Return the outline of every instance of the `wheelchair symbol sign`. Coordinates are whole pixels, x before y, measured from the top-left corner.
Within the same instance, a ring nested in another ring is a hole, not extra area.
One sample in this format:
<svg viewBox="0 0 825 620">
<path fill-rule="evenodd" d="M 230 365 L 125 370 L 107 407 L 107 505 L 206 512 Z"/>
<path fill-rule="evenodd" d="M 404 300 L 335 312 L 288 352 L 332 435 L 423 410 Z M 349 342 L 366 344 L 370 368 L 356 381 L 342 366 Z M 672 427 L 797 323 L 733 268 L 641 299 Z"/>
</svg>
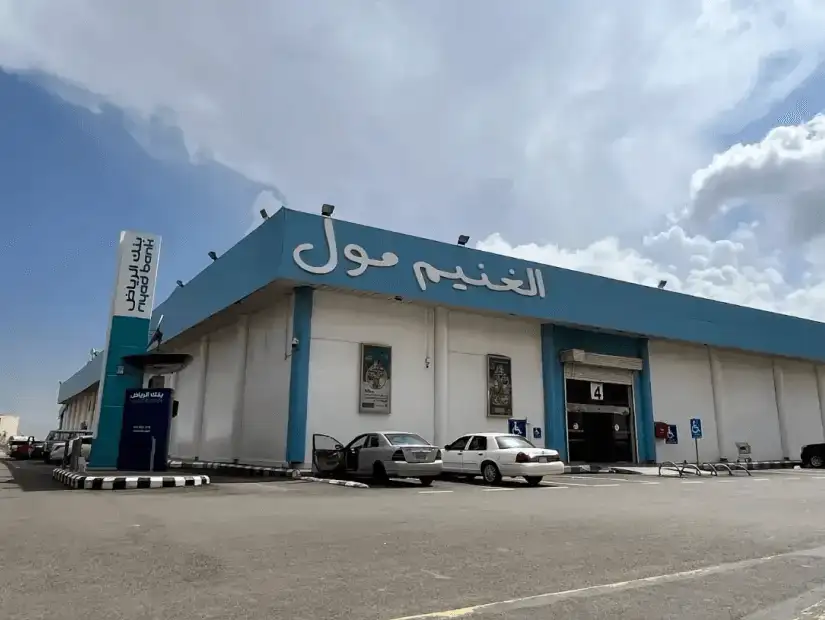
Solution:
<svg viewBox="0 0 825 620">
<path fill-rule="evenodd" d="M 702 439 L 702 426 L 701 419 L 694 418 L 690 420 L 691 436 L 692 439 Z"/>
</svg>

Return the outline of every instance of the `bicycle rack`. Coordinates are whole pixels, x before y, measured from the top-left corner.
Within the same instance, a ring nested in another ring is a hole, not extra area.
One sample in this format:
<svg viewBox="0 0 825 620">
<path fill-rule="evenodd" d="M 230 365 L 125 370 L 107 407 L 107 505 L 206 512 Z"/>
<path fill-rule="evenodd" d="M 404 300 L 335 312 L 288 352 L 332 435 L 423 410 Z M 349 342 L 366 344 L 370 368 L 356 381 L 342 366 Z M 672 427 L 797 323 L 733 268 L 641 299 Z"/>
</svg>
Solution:
<svg viewBox="0 0 825 620">
<path fill-rule="evenodd" d="M 745 472 L 749 477 L 753 477 L 751 471 L 746 467 L 740 463 L 736 462 L 737 463 L 724 464 L 720 463 L 719 465 L 725 465 L 728 470 L 730 475 L 733 476 L 733 468 L 736 468 L 737 471 L 741 470 Z"/>
<path fill-rule="evenodd" d="M 701 470 L 707 471 L 713 476 L 718 476 L 719 475 L 717 467 L 714 463 L 706 462 L 701 464 Z"/>
<path fill-rule="evenodd" d="M 690 471 L 696 475 L 702 477 L 702 472 L 699 466 L 695 464 L 689 463 L 683 463 L 681 468 L 682 474 L 686 471 Z"/>
<path fill-rule="evenodd" d="M 664 461 L 659 465 L 658 474 L 660 476 L 662 476 L 662 470 L 664 469 L 667 471 L 675 471 L 681 478 L 683 475 L 681 469 L 677 466 L 675 462 L 671 461 Z"/>
</svg>

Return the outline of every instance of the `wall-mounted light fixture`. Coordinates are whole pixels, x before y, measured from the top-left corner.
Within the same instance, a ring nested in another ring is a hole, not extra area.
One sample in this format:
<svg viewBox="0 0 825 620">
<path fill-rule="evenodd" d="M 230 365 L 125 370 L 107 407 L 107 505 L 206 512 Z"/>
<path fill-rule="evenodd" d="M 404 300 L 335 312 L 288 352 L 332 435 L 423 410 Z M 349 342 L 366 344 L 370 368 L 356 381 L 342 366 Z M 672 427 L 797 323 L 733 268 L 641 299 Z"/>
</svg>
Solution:
<svg viewBox="0 0 825 620">
<path fill-rule="evenodd" d="M 210 251 L 209 253 L 208 251 L 208 256 L 214 261 L 216 261 L 218 257 L 216 253 L 214 251 Z"/>
<path fill-rule="evenodd" d="M 330 217 L 333 213 L 336 206 L 329 204 L 327 204 L 326 203 L 322 205 L 321 210 L 321 215 L 326 217 Z"/>
<path fill-rule="evenodd" d="M 660 280 L 658 284 L 658 289 L 663 289 L 665 288 L 667 284 L 667 280 Z"/>
<path fill-rule="evenodd" d="M 468 235 L 463 235 L 463 234 L 459 236 L 457 241 L 458 245 L 463 246 L 467 246 L 465 245 L 469 242 L 470 238 Z"/>
<path fill-rule="evenodd" d="M 263 220 L 269 219 L 268 218 L 269 216 L 265 209 L 261 208 L 259 212 Z"/>
<path fill-rule="evenodd" d="M 178 287 L 184 287 L 184 283 L 180 280 L 177 280 L 176 283 Z"/>
</svg>

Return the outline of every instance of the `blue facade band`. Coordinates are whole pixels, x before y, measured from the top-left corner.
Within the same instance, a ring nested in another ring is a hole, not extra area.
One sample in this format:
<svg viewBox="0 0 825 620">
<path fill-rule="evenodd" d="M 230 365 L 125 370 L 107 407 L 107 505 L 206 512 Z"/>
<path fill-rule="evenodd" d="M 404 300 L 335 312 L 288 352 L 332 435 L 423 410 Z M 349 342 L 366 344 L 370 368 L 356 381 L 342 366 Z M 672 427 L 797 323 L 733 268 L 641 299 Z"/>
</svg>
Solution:
<svg viewBox="0 0 825 620">
<path fill-rule="evenodd" d="M 648 339 L 640 339 L 641 356 L 643 360 L 643 371 L 637 375 L 638 393 L 637 424 L 638 460 L 643 463 L 656 463 L 656 458 L 652 395 Z"/>
<path fill-rule="evenodd" d="M 291 353 L 286 460 L 291 464 L 300 464 L 305 462 L 309 383 L 309 370 L 313 301 L 313 289 L 309 287 L 298 287 L 294 291 L 292 326 L 293 343 L 297 339 L 297 344 L 292 347 Z"/>
<path fill-rule="evenodd" d="M 545 446 L 558 451 L 562 460 L 566 462 L 568 457 L 563 368 L 559 361 L 558 352 L 555 340 L 555 330 L 553 324 L 542 324 L 541 331 L 542 373 L 544 400 L 544 423 L 546 431 L 546 437 Z"/>
</svg>

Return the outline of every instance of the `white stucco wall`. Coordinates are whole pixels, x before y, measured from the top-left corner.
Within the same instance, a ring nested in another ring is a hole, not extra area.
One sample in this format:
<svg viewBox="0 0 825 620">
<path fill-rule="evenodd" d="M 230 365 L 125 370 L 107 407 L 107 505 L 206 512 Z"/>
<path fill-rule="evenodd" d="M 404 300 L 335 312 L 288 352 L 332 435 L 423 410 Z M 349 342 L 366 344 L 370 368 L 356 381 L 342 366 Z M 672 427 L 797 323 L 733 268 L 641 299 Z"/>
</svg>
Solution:
<svg viewBox="0 0 825 620">
<path fill-rule="evenodd" d="M 528 436 L 536 445 L 543 446 L 545 437 L 540 328 L 540 324 L 528 321 L 451 311 L 449 321 L 449 383 L 451 388 L 449 398 L 449 414 L 446 426 L 450 442 L 464 434 L 476 432 L 508 432 L 507 418 L 487 417 L 487 354 L 498 354 L 512 358 L 513 417 L 528 419 Z M 542 439 L 532 440 L 532 425 L 542 428 Z"/>
<path fill-rule="evenodd" d="M 95 407 L 97 398 L 97 389 L 95 388 L 76 395 L 67 403 L 68 407 L 67 411 L 63 418 L 63 424 L 62 428 L 69 430 L 79 430 L 84 421 L 91 429 L 93 420 Z"/>
<path fill-rule="evenodd" d="M 202 443 L 199 454 L 201 460 L 232 461 L 232 415 L 234 399 L 235 375 L 233 371 L 237 364 L 236 342 L 236 330 L 232 326 L 213 333 L 209 337 L 209 351 L 207 367 L 203 416 L 203 428 Z"/>
<path fill-rule="evenodd" d="M 287 433 L 290 375 L 291 361 L 289 357 L 291 350 L 291 316 L 292 310 L 291 297 L 281 299 L 269 308 L 249 317 L 249 330 L 247 350 L 246 376 L 244 386 L 243 414 L 239 458 L 240 462 L 265 465 L 282 463 L 286 457 L 285 452 Z"/>
<path fill-rule="evenodd" d="M 695 446 L 691 438 L 689 422 L 691 418 L 701 418 L 704 436 L 699 443 L 701 461 L 716 461 L 719 457 L 708 347 L 661 341 L 649 341 L 650 374 L 654 416 L 654 420 L 677 425 L 679 444 L 666 444 L 665 440 L 656 439 L 656 457 L 659 462 L 670 460 L 676 462 L 695 461 Z"/>
<path fill-rule="evenodd" d="M 175 375 L 173 382 L 175 393 L 175 399 L 179 401 L 178 414 L 172 421 L 170 455 L 182 458 L 192 458 L 197 456 L 196 433 L 196 405 L 200 389 L 199 380 L 205 360 L 200 354 L 199 346 L 183 351 L 176 352 L 192 354 L 193 358 L 189 365 Z"/>
<path fill-rule="evenodd" d="M 782 459 L 779 425 L 773 376 L 772 359 L 765 357 L 729 351 L 719 351 L 718 355 L 721 362 L 724 410 L 722 420 L 724 435 L 726 439 L 725 456 L 732 459 L 736 459 L 735 442 L 748 442 L 751 446 L 753 460 L 775 460 Z"/>
<path fill-rule="evenodd" d="M 381 299 L 354 296 L 326 291 L 316 291 L 314 298 L 310 360 L 307 429 L 307 459 L 311 458 L 312 433 L 330 434 L 345 443 L 360 433 L 381 430 L 401 430 L 415 432 L 430 441 L 434 433 L 433 369 L 426 367 L 426 359 L 431 353 L 431 311 L 425 307 Z M 392 346 L 392 378 L 390 414 L 359 413 L 359 360 L 361 343 Z"/>
<path fill-rule="evenodd" d="M 823 442 L 823 427 L 820 412 L 820 406 L 816 383 L 817 379 L 814 364 L 787 360 L 777 361 L 784 382 L 783 399 L 783 405 L 785 410 L 789 458 L 798 460 L 802 445 Z"/>
<path fill-rule="evenodd" d="M 415 432 L 432 442 L 435 434 L 435 390 L 434 317 L 432 308 L 382 299 L 354 296 L 326 291 L 316 291 L 313 314 L 308 411 L 307 456 L 311 453 L 312 433 L 330 434 L 345 443 L 360 433 L 378 430 L 401 430 Z M 498 354 L 510 357 L 512 361 L 515 417 L 524 418 L 543 428 L 543 389 L 541 371 L 540 325 L 527 321 L 450 311 L 448 323 L 448 409 L 445 424 L 448 442 L 465 433 L 507 430 L 507 419 L 488 419 L 486 405 L 486 354 Z M 391 414 L 359 414 L 359 359 L 361 342 L 392 346 Z"/>
</svg>

